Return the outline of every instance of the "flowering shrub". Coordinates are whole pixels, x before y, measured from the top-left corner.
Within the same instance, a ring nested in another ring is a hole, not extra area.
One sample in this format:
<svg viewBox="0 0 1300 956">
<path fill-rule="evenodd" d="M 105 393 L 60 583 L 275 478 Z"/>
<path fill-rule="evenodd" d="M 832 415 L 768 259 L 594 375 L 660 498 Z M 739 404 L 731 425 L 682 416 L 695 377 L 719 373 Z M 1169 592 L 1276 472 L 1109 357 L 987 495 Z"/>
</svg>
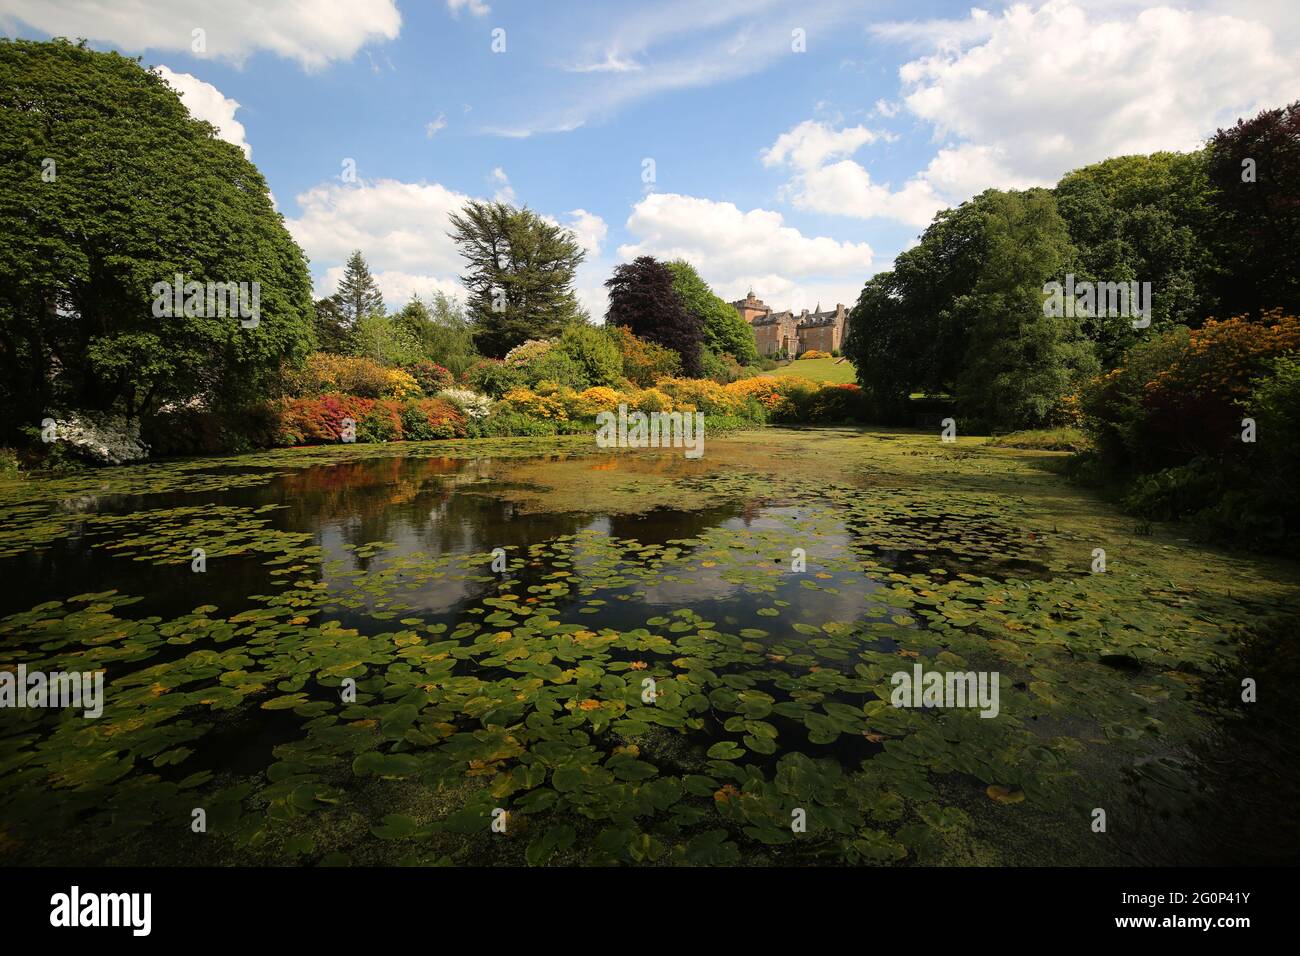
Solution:
<svg viewBox="0 0 1300 956">
<path fill-rule="evenodd" d="M 632 384 L 644 388 L 652 387 L 658 379 L 675 375 L 681 370 L 681 360 L 679 355 L 671 349 L 640 339 L 625 327 L 619 326 L 613 331 L 623 362 L 623 374 Z"/>
<path fill-rule="evenodd" d="M 354 424 L 356 442 L 392 441 L 410 439 L 463 437 L 466 433 L 464 416 L 454 405 L 442 399 L 430 398 L 401 401 L 390 399 L 371 399 L 339 394 L 327 394 L 314 397 L 287 398 L 272 407 L 275 414 L 274 440 L 276 445 L 287 446 L 340 442 L 343 438 L 345 422 L 350 421 Z"/>
<path fill-rule="evenodd" d="M 815 349 L 810 349 L 798 355 L 800 359 L 817 359 L 830 358 L 832 357 L 831 353 Z"/>
<path fill-rule="evenodd" d="M 413 377 L 425 395 L 433 396 L 444 390 L 452 387 L 455 382 L 455 377 L 447 368 L 430 361 L 424 360 L 406 367 L 405 371 Z"/>
<path fill-rule="evenodd" d="M 551 340 L 528 340 L 510 350 L 502 360 L 506 365 L 518 368 L 523 368 L 543 358 L 554 349 L 555 343 Z"/>
<path fill-rule="evenodd" d="M 540 394 L 526 387 L 510 389 L 502 398 L 502 403 L 510 410 L 534 419 L 561 421 L 569 419 L 564 400 L 554 394 Z"/>
<path fill-rule="evenodd" d="M 1245 400 L 1256 382 L 1270 373 L 1273 358 L 1300 351 L 1300 318 L 1268 312 L 1261 323 L 1235 317 L 1221 322 L 1210 320 L 1200 330 L 1172 329 L 1128 351 L 1123 365 L 1091 381 L 1079 393 L 1079 407 L 1086 430 L 1103 458 L 1141 470 L 1181 464 L 1198 454 L 1219 454 L 1237 445 Z"/>
<path fill-rule="evenodd" d="M 399 369 L 388 368 L 369 358 L 322 353 L 314 353 L 307 358 L 304 368 L 294 376 L 293 384 L 298 395 L 315 395 L 325 393 L 338 393 L 369 398 L 393 397 L 397 399 L 421 395 L 421 386 L 412 375 Z"/>
<path fill-rule="evenodd" d="M 439 392 L 437 396 L 453 403 L 471 419 L 482 419 L 487 417 L 490 413 L 493 403 L 490 397 L 476 393 L 468 389 L 448 388 Z"/>
<path fill-rule="evenodd" d="M 658 382 L 658 387 L 673 399 L 674 404 L 686 410 L 698 410 L 710 414 L 736 414 L 744 409 L 744 400 L 727 391 L 725 387 L 709 379 L 666 378 Z"/>
<path fill-rule="evenodd" d="M 602 411 L 613 411 L 627 398 L 611 387 L 595 386 L 585 390 L 577 395 L 574 402 L 575 408 L 580 415 L 593 416 Z"/>
<path fill-rule="evenodd" d="M 625 396 L 630 409 L 643 412 L 667 412 L 678 410 L 669 395 L 657 388 L 652 387 L 629 393 Z"/>
</svg>

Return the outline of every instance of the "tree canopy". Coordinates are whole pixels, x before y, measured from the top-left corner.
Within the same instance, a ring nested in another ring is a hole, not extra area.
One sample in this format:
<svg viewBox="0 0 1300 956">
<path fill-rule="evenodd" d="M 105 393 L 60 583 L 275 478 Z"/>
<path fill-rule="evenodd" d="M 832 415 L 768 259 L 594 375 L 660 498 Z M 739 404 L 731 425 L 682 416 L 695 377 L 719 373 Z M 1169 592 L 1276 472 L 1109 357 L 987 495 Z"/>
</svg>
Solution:
<svg viewBox="0 0 1300 956">
<path fill-rule="evenodd" d="M 276 386 L 281 362 L 300 360 L 313 340 L 311 286 L 303 253 L 289 236 L 261 174 L 237 147 L 218 138 L 212 125 L 191 118 L 176 92 L 136 60 L 62 41 L 44 42 L 0 39 L 0 364 L 6 424 L 34 423 L 55 404 L 138 415 L 165 402 L 199 397 L 215 403 L 250 403 Z M 259 284 L 259 320 L 251 326 L 227 315 L 210 317 L 182 309 L 155 315 L 156 286 L 180 275 L 184 282 Z"/>
<path fill-rule="evenodd" d="M 676 290 L 674 273 L 664 264 L 649 256 L 641 256 L 628 263 L 617 266 L 606 284 L 609 297 L 606 321 L 609 325 L 627 327 L 635 336 L 673 350 L 680 356 L 683 373 L 692 377 L 700 375 L 702 370 L 700 352 L 703 339 L 702 323 L 699 315 L 687 309 Z"/>
<path fill-rule="evenodd" d="M 701 327 L 703 347 L 715 355 L 729 354 L 742 364 L 750 364 L 758 359 L 753 329 L 740 315 L 734 307 L 716 295 L 687 261 L 679 259 L 665 264 L 673 277 L 673 286 L 684 307 L 698 318 Z"/>
<path fill-rule="evenodd" d="M 510 349 L 530 339 L 550 338 L 558 335 L 567 323 L 582 314 L 573 290 L 574 272 L 585 256 L 571 232 L 545 220 L 526 207 L 521 209 L 502 202 L 472 201 L 450 218 L 453 228 L 450 234 L 467 263 L 468 271 L 460 277 L 469 294 L 467 310 L 479 351 L 490 357 L 502 358 Z"/>
</svg>

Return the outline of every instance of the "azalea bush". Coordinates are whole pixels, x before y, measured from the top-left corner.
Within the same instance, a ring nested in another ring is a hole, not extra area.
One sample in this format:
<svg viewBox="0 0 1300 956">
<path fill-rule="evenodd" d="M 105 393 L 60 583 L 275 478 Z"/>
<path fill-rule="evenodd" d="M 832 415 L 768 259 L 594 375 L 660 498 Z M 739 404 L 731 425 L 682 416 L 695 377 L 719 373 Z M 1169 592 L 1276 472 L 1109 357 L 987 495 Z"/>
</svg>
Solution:
<svg viewBox="0 0 1300 956">
<path fill-rule="evenodd" d="M 288 446 L 333 443 L 343 440 L 347 423 L 351 421 L 356 442 L 371 442 L 463 437 L 467 434 L 464 414 L 450 402 L 437 398 L 410 399 L 403 401 L 388 399 L 369 399 L 356 396 L 333 393 L 318 396 L 286 398 L 270 406 L 274 414 L 273 441 L 275 445 Z"/>
<path fill-rule="evenodd" d="M 409 373 L 398 368 L 388 368 L 370 358 L 319 352 L 308 356 L 303 368 L 290 376 L 291 389 L 301 396 L 308 396 L 335 393 L 370 398 L 408 398 L 422 394 L 421 384 Z"/>
</svg>

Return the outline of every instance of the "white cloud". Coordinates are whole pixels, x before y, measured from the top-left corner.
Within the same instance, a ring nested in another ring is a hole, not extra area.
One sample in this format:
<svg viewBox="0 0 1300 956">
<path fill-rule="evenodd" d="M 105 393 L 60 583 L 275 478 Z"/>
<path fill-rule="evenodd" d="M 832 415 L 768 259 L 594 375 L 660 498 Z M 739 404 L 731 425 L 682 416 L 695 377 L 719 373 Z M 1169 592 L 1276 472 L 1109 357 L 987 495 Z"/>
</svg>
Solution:
<svg viewBox="0 0 1300 956">
<path fill-rule="evenodd" d="M 301 215 L 286 219 L 288 229 L 314 263 L 342 264 L 353 249 L 362 249 L 376 273 L 390 273 L 397 284 L 423 279 L 433 282 L 450 282 L 462 269 L 462 261 L 448 233 L 448 215 L 459 210 L 471 198 L 434 183 L 412 183 L 383 179 L 347 185 L 333 181 L 319 184 L 296 196 Z M 320 294 L 332 293 L 335 285 L 327 277 L 317 289 Z"/>
<path fill-rule="evenodd" d="M 1261 5 L 1249 6 L 1250 17 L 1220 14 L 1217 1 L 1199 9 L 1154 8 L 1127 0 L 1052 0 L 1039 4 L 1017 3 L 996 16 L 975 8 L 967 19 L 885 24 L 873 28 L 876 36 L 930 46 L 932 52 L 904 64 L 899 71 L 903 104 L 915 116 L 929 124 L 940 147 L 926 166 L 897 186 L 874 180 L 868 170 L 850 158 L 863 128 L 835 130 L 809 120 L 782 135 L 763 156 L 766 165 L 789 165 L 793 175 L 782 191 L 798 208 L 864 218 L 884 218 L 925 226 L 937 209 L 960 203 L 988 187 L 1015 188 L 1052 184 L 1068 171 L 1112 156 L 1198 148 L 1216 127 L 1300 96 L 1300 61 L 1284 53 L 1300 19 L 1293 14 L 1264 18 Z M 881 99 L 874 110 L 887 117 L 894 105 Z M 804 143 L 802 155 L 791 143 Z"/>
<path fill-rule="evenodd" d="M 208 122 L 218 129 L 218 134 L 220 138 L 242 149 L 247 158 L 251 158 L 251 147 L 246 140 L 244 126 L 235 119 L 235 112 L 241 106 L 238 102 L 225 96 L 214 86 L 186 73 L 177 73 L 165 66 L 160 65 L 154 69 L 177 91 L 187 109 L 194 118 Z"/>
<path fill-rule="evenodd" d="M 636 71 L 643 69 L 641 65 L 629 59 L 621 59 L 615 51 L 610 51 L 604 60 L 571 65 L 565 68 L 570 72 L 581 73 L 610 72 L 617 73 Z"/>
<path fill-rule="evenodd" d="M 773 145 L 760 153 L 763 164 L 770 167 L 789 163 L 802 170 L 814 169 L 833 156 L 848 157 L 864 145 L 882 138 L 889 139 L 891 135 L 874 131 L 861 126 L 847 128 L 837 131 L 821 121 L 806 120 L 779 136 Z"/>
<path fill-rule="evenodd" d="M 333 60 L 348 60 L 367 42 L 396 39 L 402 20 L 393 0 L 316 0 L 311 4 L 285 0 L 49 0 L 0 0 L 0 14 L 51 35 L 72 36 L 110 43 L 124 50 L 182 51 L 197 56 L 241 61 L 261 49 L 298 62 L 306 69 L 320 69 Z M 206 49 L 196 51 L 194 30 L 202 30 Z"/>
<path fill-rule="evenodd" d="M 1294 98 L 1300 91 L 1300 61 L 1278 50 L 1268 24 L 1213 13 L 1157 7 L 1130 15 L 1092 15 L 1076 1 L 1053 0 L 1036 9 L 1021 4 L 980 22 L 989 32 L 983 42 L 961 49 L 943 50 L 905 64 L 900 71 L 907 109 L 933 125 L 937 134 L 996 149 L 1010 174 L 1051 181 L 1070 169 L 1114 155 L 1196 149 L 1216 126 Z"/>
<path fill-rule="evenodd" d="M 362 249 L 389 307 L 399 307 L 415 292 L 426 297 L 437 291 L 465 297 L 458 278 L 465 264 L 450 236 L 449 216 L 474 198 L 436 183 L 416 183 L 382 179 L 349 184 L 332 181 L 321 183 L 296 196 L 301 215 L 286 219 L 287 227 L 315 266 L 326 265 L 317 282 L 316 295 L 333 294 L 350 251 Z M 602 218 L 581 208 L 564 214 L 564 222 L 544 217 L 573 231 L 590 259 L 580 269 L 577 286 L 580 299 L 599 317 L 604 315 L 603 290 L 600 286 L 610 266 L 596 259 L 609 229 Z M 507 174 L 498 166 L 488 178 L 500 190 L 509 188 Z"/>
<path fill-rule="evenodd" d="M 601 244 L 607 236 L 608 228 L 603 218 L 580 208 L 566 213 L 570 220 L 564 225 L 573 232 L 579 244 L 587 254 L 589 259 L 599 255 Z"/>
<path fill-rule="evenodd" d="M 501 167 L 497 167 L 492 170 L 489 178 L 496 188 L 493 198 L 495 202 L 514 203 L 516 198 L 514 190 L 505 171 Z"/>
<path fill-rule="evenodd" d="M 639 201 L 633 208 L 625 227 L 638 241 L 618 247 L 618 255 L 625 261 L 644 254 L 663 259 L 683 258 L 692 263 L 718 294 L 730 299 L 740 297 L 751 285 L 777 307 L 813 307 L 819 297 L 823 303 L 850 302 L 872 270 L 873 251 L 867 243 L 841 242 L 827 237 L 808 237 L 784 223 L 780 213 L 762 209 L 743 211 L 732 203 L 674 194 L 654 193 Z"/>
<path fill-rule="evenodd" d="M 438 132 L 446 127 L 447 123 L 445 113 L 440 113 L 436 119 L 426 124 L 425 130 L 427 138 L 431 138 Z"/>
<path fill-rule="evenodd" d="M 417 294 L 427 302 L 438 292 L 465 301 L 465 290 L 458 280 L 430 275 L 422 275 L 389 269 L 371 273 L 384 299 L 386 308 L 390 311 L 398 310 L 411 299 L 412 295 Z M 320 297 L 333 293 L 344 276 L 347 267 L 341 263 L 326 270 L 317 292 Z"/>
<path fill-rule="evenodd" d="M 454 15 L 458 15 L 462 10 L 466 10 L 473 16 L 483 16 L 489 13 L 491 8 L 480 0 L 447 0 L 447 5 L 450 12 Z"/>
</svg>

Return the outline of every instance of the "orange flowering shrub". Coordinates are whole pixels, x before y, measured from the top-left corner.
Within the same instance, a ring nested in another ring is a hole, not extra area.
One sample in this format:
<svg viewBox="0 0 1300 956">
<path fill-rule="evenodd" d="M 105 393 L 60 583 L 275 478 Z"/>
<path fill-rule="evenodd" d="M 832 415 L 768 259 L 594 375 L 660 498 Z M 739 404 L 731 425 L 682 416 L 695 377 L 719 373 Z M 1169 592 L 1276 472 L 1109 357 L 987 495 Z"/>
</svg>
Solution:
<svg viewBox="0 0 1300 956">
<path fill-rule="evenodd" d="M 1274 310 L 1255 323 L 1241 317 L 1220 321 L 1208 320 L 1200 330 L 1172 329 L 1128 351 L 1123 365 L 1093 380 L 1080 391 L 1078 403 L 1085 428 L 1104 458 L 1142 470 L 1179 464 L 1201 454 L 1220 454 L 1238 443 L 1244 402 L 1257 381 L 1269 374 L 1273 359 L 1300 351 L 1300 319 Z"/>
<path fill-rule="evenodd" d="M 672 398 L 662 390 L 653 387 L 629 393 L 624 396 L 630 409 L 643 412 L 669 412 L 677 409 Z"/>
</svg>

